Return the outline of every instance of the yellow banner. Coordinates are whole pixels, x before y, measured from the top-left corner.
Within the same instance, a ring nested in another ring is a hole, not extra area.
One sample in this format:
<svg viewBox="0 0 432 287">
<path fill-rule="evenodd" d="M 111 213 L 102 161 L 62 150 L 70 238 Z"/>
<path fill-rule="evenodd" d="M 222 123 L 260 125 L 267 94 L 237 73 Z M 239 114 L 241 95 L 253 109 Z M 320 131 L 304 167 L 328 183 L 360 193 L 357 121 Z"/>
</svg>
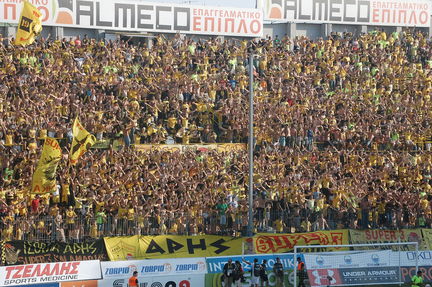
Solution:
<svg viewBox="0 0 432 287">
<path fill-rule="evenodd" d="M 23 46 L 32 44 L 34 42 L 35 38 L 42 30 L 42 13 L 34 6 L 27 1 L 24 1 L 19 23 L 17 29 L 16 37 L 15 41 L 15 45 L 23 45 Z"/>
<path fill-rule="evenodd" d="M 81 124 L 77 117 L 74 122 L 73 129 L 73 139 L 71 148 L 70 153 L 70 164 L 75 165 L 80 157 L 92 146 L 96 143 L 96 139 L 94 135 L 90 134 Z"/>
<path fill-rule="evenodd" d="M 208 235 L 188 236 L 162 235 L 158 236 L 144 236 L 122 237 L 108 237 L 104 238 L 108 255 L 111 261 L 119 260 L 142 259 L 166 258 L 181 257 L 202 257 L 221 256 L 240 255 L 242 252 L 242 245 L 243 239 L 221 236 Z"/>
<path fill-rule="evenodd" d="M 424 244 L 427 249 L 425 250 L 432 250 L 432 229 L 422 229 L 422 233 L 423 239 Z"/>
<path fill-rule="evenodd" d="M 278 253 L 283 253 L 293 251 L 294 246 L 315 245 L 342 245 L 349 244 L 348 235 L 348 230 L 336 230 L 332 231 L 319 231 L 306 233 L 286 234 L 258 234 L 253 237 L 253 243 L 254 249 L 257 254 Z M 328 248 L 327 251 L 338 250 L 342 250 L 346 248 Z M 317 248 L 310 248 L 314 250 Z M 305 252 L 305 249 L 301 250 Z"/>
<path fill-rule="evenodd" d="M 55 191 L 56 187 L 56 172 L 58 164 L 61 159 L 62 155 L 61 149 L 56 139 L 47 137 L 45 140 L 41 156 L 36 169 L 33 175 L 32 184 L 32 193 L 36 193 L 41 194 L 49 193 Z"/>
<path fill-rule="evenodd" d="M 425 250 L 427 246 L 423 240 L 422 231 L 421 229 L 413 229 L 391 230 L 380 230 L 376 229 L 374 230 L 350 230 L 350 238 L 352 244 L 362 244 L 385 243 L 410 242 L 419 242 L 419 250 Z M 408 246 L 402 245 L 399 250 L 413 250 L 416 248 L 413 246 Z M 399 247 L 392 247 L 396 249 Z M 381 248 L 385 249 L 385 246 Z M 390 249 L 391 247 L 387 247 Z"/>
<path fill-rule="evenodd" d="M 163 151 L 174 152 L 176 151 L 185 152 L 189 150 L 196 150 L 205 151 L 214 150 L 220 152 L 230 152 L 237 151 L 246 150 L 246 144 L 192 144 L 188 145 L 176 144 L 158 144 L 154 145 L 150 144 L 139 144 L 135 145 L 136 150 L 147 151 L 154 151 L 152 150 Z"/>
<path fill-rule="evenodd" d="M 139 254 L 139 235 L 134 236 L 112 237 L 104 237 L 104 240 L 108 256 L 111 261 L 124 260 L 129 260 L 133 259 L 138 258 Z"/>
</svg>

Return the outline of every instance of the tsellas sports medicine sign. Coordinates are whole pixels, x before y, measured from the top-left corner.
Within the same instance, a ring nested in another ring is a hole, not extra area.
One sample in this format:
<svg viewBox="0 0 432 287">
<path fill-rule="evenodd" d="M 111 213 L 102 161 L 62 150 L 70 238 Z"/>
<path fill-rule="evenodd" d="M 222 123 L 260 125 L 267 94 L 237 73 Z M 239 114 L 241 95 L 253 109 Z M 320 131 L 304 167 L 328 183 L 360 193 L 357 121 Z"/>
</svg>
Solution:
<svg viewBox="0 0 432 287">
<path fill-rule="evenodd" d="M 258 0 L 258 7 L 264 10 L 264 18 L 271 20 L 276 19 L 299 23 L 326 23 L 343 24 L 366 25 L 377 26 L 381 25 L 394 26 L 421 27 L 430 27 L 430 17 L 432 10 L 432 2 L 428 0 Z"/>
<path fill-rule="evenodd" d="M 28 0 L 42 12 L 44 25 L 97 29 L 144 32 L 174 33 L 235 36 L 248 37 L 261 37 L 263 33 L 263 14 L 261 10 L 253 9 L 179 5 L 166 3 L 154 3 L 136 0 Z M 23 0 L 0 0 L 0 22 L 17 23 Z"/>
<path fill-rule="evenodd" d="M 18 286 L 42 283 L 59 282 L 85 280 L 94 280 L 102 278 L 101 273 L 100 261 L 97 260 L 93 261 L 66 262 L 34 264 L 0 267 L 0 286 Z"/>
</svg>

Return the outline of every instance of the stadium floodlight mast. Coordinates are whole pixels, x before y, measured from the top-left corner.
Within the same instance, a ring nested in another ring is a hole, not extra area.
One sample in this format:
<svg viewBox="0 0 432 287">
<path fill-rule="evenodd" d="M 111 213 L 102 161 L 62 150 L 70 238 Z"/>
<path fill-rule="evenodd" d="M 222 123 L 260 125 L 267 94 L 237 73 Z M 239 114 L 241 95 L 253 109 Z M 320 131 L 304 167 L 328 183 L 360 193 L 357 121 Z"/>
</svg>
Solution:
<svg viewBox="0 0 432 287">
<path fill-rule="evenodd" d="M 252 236 L 253 232 L 253 203 L 254 189 L 253 191 L 254 185 L 254 88 L 253 86 L 254 82 L 254 78 L 253 71 L 254 67 L 253 63 L 254 57 L 253 51 L 251 48 L 249 58 L 249 145 L 248 143 L 249 151 L 249 193 L 248 200 L 249 204 L 248 217 L 248 231 L 247 229 L 248 236 Z"/>
</svg>

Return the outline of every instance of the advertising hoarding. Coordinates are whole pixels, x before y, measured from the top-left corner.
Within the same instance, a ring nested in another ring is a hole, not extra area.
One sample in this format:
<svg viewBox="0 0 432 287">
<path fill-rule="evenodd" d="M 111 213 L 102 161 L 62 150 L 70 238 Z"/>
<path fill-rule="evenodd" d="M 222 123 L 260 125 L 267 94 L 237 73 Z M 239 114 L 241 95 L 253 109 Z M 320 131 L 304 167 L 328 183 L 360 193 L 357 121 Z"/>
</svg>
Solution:
<svg viewBox="0 0 432 287">
<path fill-rule="evenodd" d="M 45 263 L 0 267 L 0 286 L 17 286 L 33 284 L 63 282 L 72 281 L 102 279 L 100 261 L 96 260 L 91 261 Z"/>
<path fill-rule="evenodd" d="M 59 26 L 120 31 L 175 33 L 211 35 L 219 35 L 249 37 L 261 37 L 263 33 L 263 14 L 261 10 L 255 9 L 193 6 L 132 0 L 81 0 L 73 1 L 51 0 L 28 0 L 33 4 L 43 13 L 43 25 Z M 21 7 L 21 1 L 0 1 L 0 22 L 17 24 Z"/>
<path fill-rule="evenodd" d="M 264 12 L 264 18 L 267 20 L 284 20 L 289 22 L 302 23 L 315 23 L 320 24 L 325 23 L 378 26 L 384 25 L 389 26 L 416 27 L 429 27 L 432 4 L 430 1 L 422 0 L 320 0 L 259 0 L 258 5 Z"/>
</svg>

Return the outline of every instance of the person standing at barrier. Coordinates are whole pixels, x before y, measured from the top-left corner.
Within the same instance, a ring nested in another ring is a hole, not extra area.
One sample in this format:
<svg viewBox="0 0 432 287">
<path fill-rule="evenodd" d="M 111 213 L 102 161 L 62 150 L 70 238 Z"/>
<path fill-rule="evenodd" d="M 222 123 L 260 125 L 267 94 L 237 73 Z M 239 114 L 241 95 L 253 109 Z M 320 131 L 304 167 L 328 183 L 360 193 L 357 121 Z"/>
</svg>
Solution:
<svg viewBox="0 0 432 287">
<path fill-rule="evenodd" d="M 298 261 L 297 268 L 297 272 L 299 280 L 299 284 L 298 287 L 306 287 L 305 283 L 304 282 L 306 278 L 306 271 L 304 261 L 303 263 L 300 257 L 297 257 L 297 263 Z"/>
<path fill-rule="evenodd" d="M 422 271 L 418 270 L 420 271 L 417 271 L 417 274 L 413 276 L 411 280 L 412 282 L 412 283 L 411 287 L 422 287 L 423 285 Z"/>
<path fill-rule="evenodd" d="M 235 265 L 233 264 L 232 259 L 229 259 L 227 263 L 224 265 L 223 269 L 224 279 L 224 283 L 225 283 L 224 287 L 232 287 L 232 286 L 234 282 Z"/>
<path fill-rule="evenodd" d="M 253 264 L 243 259 L 243 263 L 244 262 L 247 264 L 252 266 L 251 275 L 251 287 L 258 287 L 260 283 L 261 268 L 261 264 L 258 264 L 258 260 L 256 257 L 253 262 Z"/>
<path fill-rule="evenodd" d="M 244 275 L 244 271 L 242 266 L 240 262 L 241 261 L 235 261 L 235 270 L 234 283 L 234 287 L 241 287 L 243 282 L 245 282 Z"/>
<path fill-rule="evenodd" d="M 137 287 L 139 286 L 138 277 L 137 279 L 138 275 L 138 272 L 136 271 L 134 271 L 132 276 L 129 278 L 128 283 L 128 287 Z"/>
<path fill-rule="evenodd" d="M 267 271 L 267 260 L 263 260 L 263 263 L 261 265 L 261 272 L 260 276 L 261 282 L 261 287 L 268 287 L 269 285 L 269 281 Z"/>
<path fill-rule="evenodd" d="M 276 258 L 276 263 L 274 264 L 273 269 L 276 279 L 276 287 L 284 287 L 284 274 L 283 265 L 279 257 Z"/>
</svg>

